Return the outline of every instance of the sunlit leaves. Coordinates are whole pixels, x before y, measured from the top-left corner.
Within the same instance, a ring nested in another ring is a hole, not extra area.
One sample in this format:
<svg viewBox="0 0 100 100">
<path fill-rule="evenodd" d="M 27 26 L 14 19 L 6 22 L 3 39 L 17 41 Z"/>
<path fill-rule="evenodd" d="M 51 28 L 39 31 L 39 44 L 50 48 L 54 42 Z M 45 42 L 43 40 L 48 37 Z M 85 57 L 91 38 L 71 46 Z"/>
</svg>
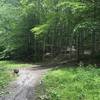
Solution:
<svg viewBox="0 0 100 100">
<path fill-rule="evenodd" d="M 45 25 L 41 25 L 32 29 L 32 32 L 35 32 L 33 33 L 38 35 L 45 32 L 47 30 L 48 26 L 48 24 L 43 24 Z"/>
</svg>

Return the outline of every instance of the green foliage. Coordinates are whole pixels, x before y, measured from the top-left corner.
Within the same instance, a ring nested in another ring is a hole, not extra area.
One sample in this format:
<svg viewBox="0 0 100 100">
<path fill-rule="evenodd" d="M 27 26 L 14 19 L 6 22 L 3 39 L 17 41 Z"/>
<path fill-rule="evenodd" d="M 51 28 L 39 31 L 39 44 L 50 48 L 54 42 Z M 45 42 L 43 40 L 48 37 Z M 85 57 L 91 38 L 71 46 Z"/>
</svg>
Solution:
<svg viewBox="0 0 100 100">
<path fill-rule="evenodd" d="M 44 51 L 53 52 L 53 49 L 56 49 L 56 53 L 62 51 L 63 48 L 66 48 L 74 44 L 77 45 L 77 43 L 73 43 L 80 33 L 91 34 L 89 33 L 94 34 L 94 30 L 97 35 L 100 31 L 98 27 L 100 26 L 100 2 L 97 0 L 96 1 L 92 0 L 41 0 L 1 0 L 0 3 L 0 54 L 0 59 L 22 59 L 26 58 L 30 60 L 34 60 L 36 58 L 42 59 L 44 48 L 47 49 Z M 96 39 L 91 39 L 93 47 L 90 48 L 96 47 L 93 45 L 98 43 L 94 43 Z M 89 43 L 85 40 L 85 44 Z M 89 39 L 86 40 L 90 39 L 91 36 L 89 36 Z M 35 53 L 38 51 L 40 53 Z M 80 40 L 82 39 L 79 36 Z M 100 35 L 96 36 L 99 37 Z"/>
<path fill-rule="evenodd" d="M 42 86 L 41 91 L 42 89 L 42 87 L 44 91 L 40 97 L 43 97 L 43 95 L 48 98 L 47 100 L 68 100 L 66 99 L 71 100 L 95 100 L 93 99 L 97 100 L 100 99 L 99 93 L 100 89 L 100 72 L 99 74 L 100 69 L 95 68 L 95 67 L 88 66 L 85 68 L 80 68 L 82 67 L 74 68 L 63 68 L 55 70 L 50 71 L 45 77 L 44 75 L 43 82 L 43 87 Z M 45 99 L 46 98 L 42 99 L 40 100 L 45 100 Z"/>
<path fill-rule="evenodd" d="M 1 90 L 7 85 L 8 85 L 8 82 L 10 82 L 12 78 L 12 76 L 8 73 L 5 71 L 0 71 L 0 90 Z M 1 94 L 2 91 L 1 91 L 0 91 Z"/>
<path fill-rule="evenodd" d="M 25 2 L 26 1 L 20 2 L 22 1 L 17 1 L 13 2 L 10 0 L 8 1 L 10 2 L 5 2 L 1 5 L 0 6 L 0 20 L 1 18 L 0 23 L 0 44 L 2 44 L 1 48 L 2 47 L 6 48 L 4 50 L 0 52 L 0 59 L 4 59 L 8 58 L 13 59 L 24 58 L 26 55 L 26 53 L 33 51 L 32 47 L 33 49 L 32 43 L 34 39 L 33 38 L 33 34 L 31 34 L 30 30 L 34 25 L 34 23 L 36 24 L 36 22 L 34 22 L 31 21 L 34 19 L 34 13 L 30 13 L 33 9 L 33 5 L 30 5 L 30 2 L 27 6 Z M 36 17 L 35 16 L 35 21 L 36 21 Z M 4 2 L 2 1 L 0 1 L 0 2 Z M 10 53 L 9 54 L 9 55 L 6 54 Z M 32 53 L 28 54 L 31 55 L 31 54 Z M 24 55 L 24 56 L 21 55 L 25 54 Z M 31 16 L 30 18 L 28 17 Z M 24 6 L 25 4 L 26 6 Z M 31 47 L 31 51 L 30 49 Z M 18 51 L 19 50 L 21 51 Z"/>
<path fill-rule="evenodd" d="M 32 33 L 33 32 L 37 35 L 41 34 L 42 33 L 46 33 L 43 31 L 46 31 L 48 27 L 48 24 L 43 24 L 45 25 L 41 25 L 32 29 Z"/>
</svg>

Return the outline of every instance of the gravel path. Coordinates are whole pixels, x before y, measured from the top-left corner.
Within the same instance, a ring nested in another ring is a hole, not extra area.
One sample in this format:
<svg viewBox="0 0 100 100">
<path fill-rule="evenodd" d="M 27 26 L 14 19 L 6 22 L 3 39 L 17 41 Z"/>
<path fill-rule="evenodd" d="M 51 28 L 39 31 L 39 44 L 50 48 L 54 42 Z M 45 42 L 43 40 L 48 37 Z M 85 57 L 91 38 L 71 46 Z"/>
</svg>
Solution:
<svg viewBox="0 0 100 100">
<path fill-rule="evenodd" d="M 11 83 L 9 87 L 6 91 L 7 91 L 7 94 L 3 96 L 0 97 L 0 100 L 34 100 L 34 94 L 35 90 L 34 88 L 39 81 L 40 83 L 41 77 L 45 72 L 47 72 L 48 69 L 38 68 L 38 66 L 35 70 L 35 68 L 21 69 L 19 71 L 19 75 L 16 81 Z"/>
</svg>

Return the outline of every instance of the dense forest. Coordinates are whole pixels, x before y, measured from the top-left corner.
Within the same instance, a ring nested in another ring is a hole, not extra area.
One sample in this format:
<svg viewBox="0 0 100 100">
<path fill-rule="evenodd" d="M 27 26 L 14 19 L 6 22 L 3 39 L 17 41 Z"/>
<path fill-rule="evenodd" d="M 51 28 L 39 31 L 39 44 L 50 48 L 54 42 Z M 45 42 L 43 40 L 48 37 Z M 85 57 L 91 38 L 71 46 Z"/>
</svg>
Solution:
<svg viewBox="0 0 100 100">
<path fill-rule="evenodd" d="M 70 59 L 74 58 L 78 60 L 86 58 L 88 59 L 93 58 L 99 59 L 100 57 L 100 44 L 99 46 L 100 40 L 100 1 L 98 0 L 0 0 L 0 58 L 1 60 L 6 59 L 18 59 L 23 60 L 27 59 L 33 61 L 40 61 L 48 58 L 50 59 L 59 57 L 63 59 L 67 59 L 66 58 Z"/>
<path fill-rule="evenodd" d="M 100 100 L 100 0 L 0 0 L 0 100 Z"/>
</svg>

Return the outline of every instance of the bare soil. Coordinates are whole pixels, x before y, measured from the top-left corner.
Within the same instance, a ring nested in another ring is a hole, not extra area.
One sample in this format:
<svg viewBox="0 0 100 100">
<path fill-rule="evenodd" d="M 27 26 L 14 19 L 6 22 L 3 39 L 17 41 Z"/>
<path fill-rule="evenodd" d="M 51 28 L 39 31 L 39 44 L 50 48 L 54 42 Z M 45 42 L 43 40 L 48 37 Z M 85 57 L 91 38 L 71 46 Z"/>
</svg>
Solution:
<svg viewBox="0 0 100 100">
<path fill-rule="evenodd" d="M 49 70 L 41 67 L 38 67 L 38 65 L 33 65 L 33 68 L 29 68 L 19 69 L 19 73 L 16 80 L 13 82 L 11 82 L 11 83 L 6 90 L 6 94 L 2 95 L 0 98 L 0 100 L 35 100 L 34 97 L 35 91 L 35 87 L 37 83 L 38 85 L 41 80 L 42 75 L 46 73 L 44 72 L 48 72 L 46 71 Z"/>
</svg>

